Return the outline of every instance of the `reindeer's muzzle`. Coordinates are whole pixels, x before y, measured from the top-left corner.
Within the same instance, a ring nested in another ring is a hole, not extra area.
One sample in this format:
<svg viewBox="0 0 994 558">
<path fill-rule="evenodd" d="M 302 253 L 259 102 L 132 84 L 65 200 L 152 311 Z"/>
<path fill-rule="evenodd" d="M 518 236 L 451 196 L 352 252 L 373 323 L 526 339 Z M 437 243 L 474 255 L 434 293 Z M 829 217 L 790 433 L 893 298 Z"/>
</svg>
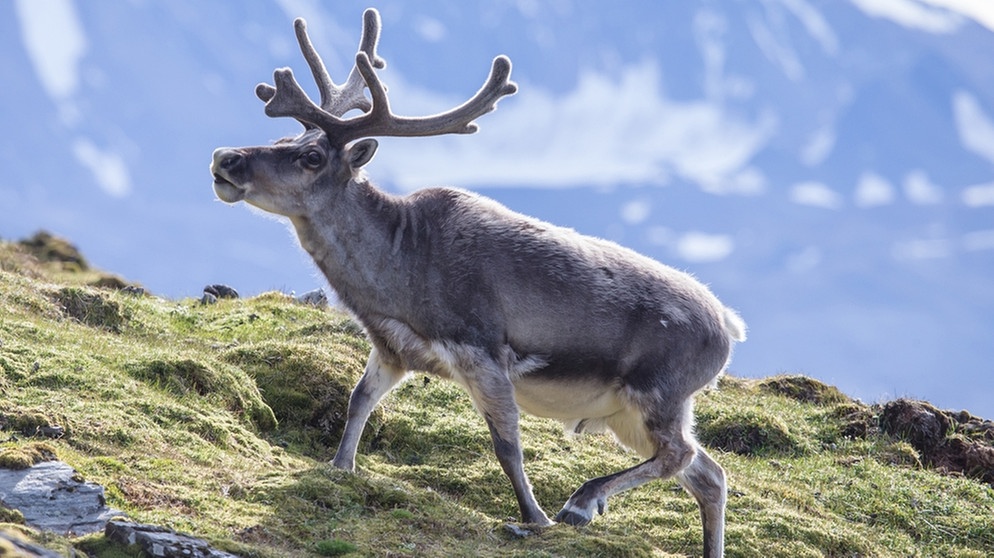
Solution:
<svg viewBox="0 0 994 558">
<path fill-rule="evenodd" d="M 239 186 L 238 176 L 244 173 L 247 166 L 247 159 L 239 150 L 227 148 L 219 148 L 214 151 L 211 169 L 214 179 L 213 188 L 218 198 L 227 203 L 235 203 L 244 199 L 246 192 L 245 185 Z"/>
</svg>

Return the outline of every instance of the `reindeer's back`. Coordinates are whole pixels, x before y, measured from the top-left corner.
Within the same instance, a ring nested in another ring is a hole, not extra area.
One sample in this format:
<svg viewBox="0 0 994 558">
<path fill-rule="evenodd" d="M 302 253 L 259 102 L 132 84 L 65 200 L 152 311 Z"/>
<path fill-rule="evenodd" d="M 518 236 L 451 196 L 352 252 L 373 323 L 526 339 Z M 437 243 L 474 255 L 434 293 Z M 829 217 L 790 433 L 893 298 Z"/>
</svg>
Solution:
<svg viewBox="0 0 994 558">
<path fill-rule="evenodd" d="M 458 317 L 463 330 L 493 343 L 507 342 L 521 355 L 547 355 L 550 360 L 549 374 L 572 373 L 579 368 L 608 375 L 620 368 L 638 369 L 641 359 L 701 361 L 715 361 L 703 366 L 716 374 L 727 358 L 730 342 L 723 324 L 725 309 L 715 296 L 693 277 L 612 242 L 587 236 L 512 211 L 492 200 L 459 190 L 440 189 L 423 192 L 413 200 L 432 213 L 431 248 L 436 295 L 443 301 L 435 311 Z"/>
</svg>

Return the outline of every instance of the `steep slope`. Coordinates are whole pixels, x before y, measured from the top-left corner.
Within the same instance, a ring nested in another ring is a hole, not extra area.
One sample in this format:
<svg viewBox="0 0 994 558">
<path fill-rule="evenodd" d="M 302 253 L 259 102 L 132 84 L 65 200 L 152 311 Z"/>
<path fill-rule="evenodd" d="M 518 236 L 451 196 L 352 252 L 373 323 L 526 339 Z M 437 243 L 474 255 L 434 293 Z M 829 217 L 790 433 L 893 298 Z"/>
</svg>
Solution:
<svg viewBox="0 0 994 558">
<path fill-rule="evenodd" d="M 72 262 L 65 242 L 56 250 L 32 250 L 60 256 L 40 261 L 24 245 L 0 244 L 0 413 L 5 441 L 0 446 L 0 458 L 37 440 L 31 436 L 40 424 L 63 426 L 66 435 L 46 442 L 85 478 L 106 486 L 109 504 L 139 521 L 162 524 L 210 539 L 217 547 L 245 556 L 385 555 L 412 556 L 680 556 L 700 553 L 700 528 L 696 504 L 672 482 L 655 483 L 613 499 L 609 512 L 586 528 L 558 526 L 522 538 L 504 525 L 518 514 L 514 497 L 491 451 L 486 428 L 458 387 L 427 377 L 417 377 L 389 396 L 372 420 L 363 440 L 357 476 L 326 467 L 340 432 L 348 391 L 360 373 L 369 347 L 357 327 L 343 314 L 301 305 L 279 292 L 204 306 L 193 299 L 171 300 L 95 285 L 108 283 L 107 275 Z M 698 397 L 698 431 L 729 473 L 728 556 L 986 556 L 994 546 L 994 491 L 990 469 L 946 476 L 924 467 L 933 461 L 922 440 L 943 440 L 955 430 L 959 446 L 990 438 L 991 423 L 920 407 L 945 428 L 912 430 L 906 442 L 881 430 L 897 420 L 884 406 L 867 407 L 820 383 L 800 376 L 757 381 L 726 378 L 719 389 Z M 568 438 L 557 423 L 525 417 L 522 424 L 527 467 L 542 506 L 553 512 L 582 481 L 637 462 L 605 437 Z M 67 554 L 70 546 L 90 556 L 128 555 L 99 535 L 73 541 L 21 528 L 38 541 Z"/>
</svg>

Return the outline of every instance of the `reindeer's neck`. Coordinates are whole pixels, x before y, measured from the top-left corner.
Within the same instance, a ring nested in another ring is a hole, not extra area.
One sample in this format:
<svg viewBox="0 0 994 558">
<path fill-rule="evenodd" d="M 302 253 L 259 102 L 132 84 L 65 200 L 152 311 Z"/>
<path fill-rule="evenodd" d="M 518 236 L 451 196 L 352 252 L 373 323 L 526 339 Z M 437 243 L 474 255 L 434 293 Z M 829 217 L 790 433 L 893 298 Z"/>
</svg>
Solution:
<svg viewBox="0 0 994 558">
<path fill-rule="evenodd" d="M 363 320 L 368 309 L 375 308 L 379 311 L 404 312 L 395 296 L 408 281 L 402 255 L 395 250 L 397 231 L 403 231 L 407 208 L 401 200 L 381 192 L 365 180 L 351 182 L 335 199 L 322 202 L 305 216 L 291 218 L 301 245 L 312 257 L 344 304 Z"/>
</svg>

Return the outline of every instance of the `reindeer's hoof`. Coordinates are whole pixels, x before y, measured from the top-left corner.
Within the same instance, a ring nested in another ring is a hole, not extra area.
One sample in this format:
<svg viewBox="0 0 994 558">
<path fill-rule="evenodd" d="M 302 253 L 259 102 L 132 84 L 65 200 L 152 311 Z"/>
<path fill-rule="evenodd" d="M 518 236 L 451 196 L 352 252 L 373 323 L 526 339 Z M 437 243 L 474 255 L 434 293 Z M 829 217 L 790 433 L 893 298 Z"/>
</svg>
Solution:
<svg viewBox="0 0 994 558">
<path fill-rule="evenodd" d="M 530 528 L 541 529 L 547 527 L 553 526 L 555 523 L 546 516 L 545 513 L 540 510 L 536 513 L 526 515 L 523 519 L 523 523 Z"/>
<path fill-rule="evenodd" d="M 592 517 L 583 513 L 570 510 L 564 509 L 557 514 L 555 520 L 556 522 L 563 523 L 575 526 L 583 526 L 588 524 L 592 521 Z"/>
<path fill-rule="evenodd" d="M 355 472 L 355 462 L 354 458 L 344 458 L 340 459 L 336 456 L 333 460 L 328 463 L 334 468 L 350 472 Z"/>
</svg>

